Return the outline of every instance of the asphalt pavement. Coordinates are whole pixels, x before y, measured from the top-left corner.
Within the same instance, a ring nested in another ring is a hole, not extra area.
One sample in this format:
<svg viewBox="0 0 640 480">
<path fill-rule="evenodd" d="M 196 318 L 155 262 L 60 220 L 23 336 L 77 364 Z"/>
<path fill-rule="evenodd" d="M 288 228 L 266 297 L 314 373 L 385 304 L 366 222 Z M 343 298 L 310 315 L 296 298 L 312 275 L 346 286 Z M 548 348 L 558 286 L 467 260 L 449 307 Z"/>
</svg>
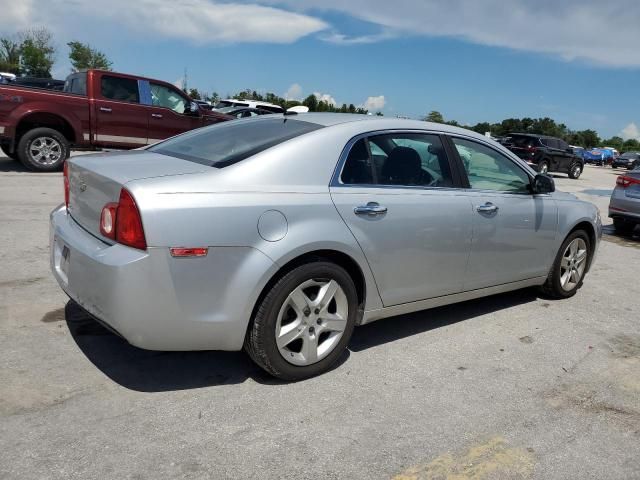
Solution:
<svg viewBox="0 0 640 480">
<path fill-rule="evenodd" d="M 538 296 L 535 290 L 525 290 L 389 319 L 356 329 L 348 351 L 335 369 L 319 377 L 298 383 L 281 383 L 264 374 L 241 352 L 164 353 L 138 350 L 103 329 L 70 304 L 50 274 L 48 262 L 48 213 L 64 199 L 61 174 L 27 173 L 17 162 L 1 157 L 0 170 L 0 479 L 151 479 L 166 478 L 263 479 L 280 478 L 347 479 L 507 479 L 640 479 L 640 283 L 640 238 L 618 238 L 607 225 L 596 263 L 578 294 L 567 301 L 552 301 Z M 557 187 L 593 202 L 601 209 L 606 224 L 606 205 L 618 171 L 589 166 L 577 182 L 556 174 Z"/>
</svg>

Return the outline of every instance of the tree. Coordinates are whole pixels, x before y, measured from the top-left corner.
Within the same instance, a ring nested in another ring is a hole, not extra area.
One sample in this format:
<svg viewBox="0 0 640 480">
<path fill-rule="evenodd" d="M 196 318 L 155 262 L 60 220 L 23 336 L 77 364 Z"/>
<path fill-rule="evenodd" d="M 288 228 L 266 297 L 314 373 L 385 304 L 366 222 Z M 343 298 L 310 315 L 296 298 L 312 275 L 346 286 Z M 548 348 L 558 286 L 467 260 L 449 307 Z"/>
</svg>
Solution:
<svg viewBox="0 0 640 480">
<path fill-rule="evenodd" d="M 631 138 L 633 139 L 628 139 L 623 143 L 622 150 L 625 151 L 636 151 L 640 150 L 640 142 L 636 139 Z"/>
<path fill-rule="evenodd" d="M 189 97 L 195 100 L 201 100 L 202 97 L 201 96 L 197 88 L 191 88 L 190 90 L 189 88 L 188 95 Z"/>
<path fill-rule="evenodd" d="M 67 45 L 70 49 L 69 56 L 72 66 L 72 71 L 74 72 L 92 69 L 111 70 L 112 62 L 108 59 L 104 53 L 92 48 L 89 44 L 84 44 L 78 41 L 72 41 L 67 43 Z"/>
<path fill-rule="evenodd" d="M 20 74 L 20 44 L 14 40 L 9 38 L 0 38 L 0 71 L 11 73 L 18 75 Z"/>
<path fill-rule="evenodd" d="M 318 104 L 318 100 L 314 93 L 308 96 L 303 100 L 303 105 L 308 107 L 309 111 L 313 112 L 317 111 Z"/>
<path fill-rule="evenodd" d="M 445 123 L 444 117 L 443 116 L 440 112 L 436 111 L 431 111 L 424 119 L 424 121 L 436 123 Z"/>
<path fill-rule="evenodd" d="M 50 31 L 43 27 L 24 31 L 19 34 L 20 42 L 20 52 L 22 59 L 22 73 L 28 76 L 32 76 L 46 78 L 51 78 L 51 70 L 55 60 L 56 49 L 53 43 L 53 36 Z"/>
</svg>

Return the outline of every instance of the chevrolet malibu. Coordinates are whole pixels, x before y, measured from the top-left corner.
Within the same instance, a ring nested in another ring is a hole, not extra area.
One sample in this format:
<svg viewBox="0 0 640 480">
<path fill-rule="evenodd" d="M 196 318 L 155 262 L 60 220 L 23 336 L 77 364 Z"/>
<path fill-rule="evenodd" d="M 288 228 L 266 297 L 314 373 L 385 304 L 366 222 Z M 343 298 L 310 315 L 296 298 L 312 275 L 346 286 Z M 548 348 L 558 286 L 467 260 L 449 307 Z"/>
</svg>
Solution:
<svg viewBox="0 0 640 480">
<path fill-rule="evenodd" d="M 597 207 L 555 190 L 552 178 L 537 174 L 512 153 L 491 140 L 464 129 L 417 121 L 337 114 L 293 114 L 258 117 L 195 130 L 138 151 L 90 155 L 71 159 L 65 164 L 65 203 L 51 213 L 51 270 L 63 290 L 87 312 L 136 347 L 159 350 L 246 350 L 255 362 L 271 374 L 286 380 L 300 380 L 326 371 L 346 349 L 354 327 L 383 318 L 527 287 L 540 287 L 547 296 L 564 299 L 577 293 L 591 265 L 601 236 L 601 221 Z"/>
</svg>

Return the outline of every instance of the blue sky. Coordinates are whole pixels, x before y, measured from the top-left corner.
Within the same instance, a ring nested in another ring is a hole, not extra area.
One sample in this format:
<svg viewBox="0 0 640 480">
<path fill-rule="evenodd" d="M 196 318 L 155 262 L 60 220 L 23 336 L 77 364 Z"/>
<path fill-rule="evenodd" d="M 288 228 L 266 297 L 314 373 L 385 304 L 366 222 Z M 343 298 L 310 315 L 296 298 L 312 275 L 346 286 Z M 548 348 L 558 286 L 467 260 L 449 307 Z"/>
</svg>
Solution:
<svg viewBox="0 0 640 480">
<path fill-rule="evenodd" d="M 636 1 L 565 0 L 560 7 L 550 0 L 511 0 L 508 9 L 502 0 L 397 0 L 393 2 L 373 0 L 263 0 L 250 2 L 206 0 L 85 0 L 24 0 L 1 7 L 0 33 L 4 34 L 44 24 L 54 32 L 59 48 L 56 76 L 64 77 L 69 70 L 65 43 L 71 39 L 87 42 L 108 54 L 117 70 L 177 82 L 187 67 L 189 86 L 223 95 L 247 88 L 298 98 L 314 93 L 340 103 L 352 103 L 391 115 L 421 117 L 431 110 L 440 110 L 445 117 L 467 124 L 527 116 L 549 116 L 575 129 L 594 128 L 604 137 L 615 135 L 640 138 L 640 108 L 640 7 Z"/>
</svg>

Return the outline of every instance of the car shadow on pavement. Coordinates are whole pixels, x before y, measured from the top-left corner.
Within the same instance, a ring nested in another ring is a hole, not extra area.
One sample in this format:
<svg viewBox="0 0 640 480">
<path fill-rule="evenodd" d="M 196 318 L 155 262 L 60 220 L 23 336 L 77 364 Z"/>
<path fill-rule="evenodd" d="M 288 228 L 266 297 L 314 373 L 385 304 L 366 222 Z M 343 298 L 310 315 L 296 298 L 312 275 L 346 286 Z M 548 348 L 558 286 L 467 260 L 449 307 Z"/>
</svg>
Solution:
<svg viewBox="0 0 640 480">
<path fill-rule="evenodd" d="M 0 156 L 0 172 L 30 172 L 30 170 L 25 167 L 21 162 L 8 158 L 9 157 Z"/>
<path fill-rule="evenodd" d="M 272 377 L 251 361 L 248 355 L 242 352 L 206 351 L 182 352 L 168 352 L 144 350 L 131 345 L 125 340 L 113 333 L 90 316 L 76 303 L 71 300 L 65 305 L 65 319 L 72 337 L 85 356 L 103 373 L 113 381 L 128 389 L 141 392 L 155 392 L 174 391 L 241 383 L 250 378 L 259 383 L 267 385 L 277 385 L 288 383 Z M 348 350 L 332 369 L 338 368 L 349 356 Z"/>
<path fill-rule="evenodd" d="M 359 351 L 446 326 L 500 310 L 536 301 L 539 297 L 536 289 L 530 288 L 450 305 L 385 319 L 356 328 L 352 337 L 349 347 L 352 351 Z"/>
</svg>

